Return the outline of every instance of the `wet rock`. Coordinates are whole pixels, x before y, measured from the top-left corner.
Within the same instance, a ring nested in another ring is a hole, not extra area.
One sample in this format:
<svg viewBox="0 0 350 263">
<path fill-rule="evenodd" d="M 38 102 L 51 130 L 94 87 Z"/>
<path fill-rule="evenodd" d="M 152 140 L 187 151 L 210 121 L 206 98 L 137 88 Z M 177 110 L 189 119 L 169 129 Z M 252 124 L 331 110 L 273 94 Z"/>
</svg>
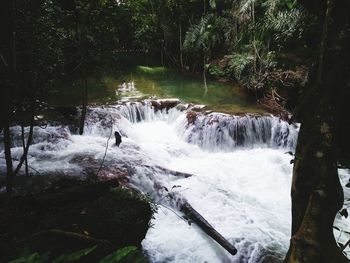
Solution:
<svg viewBox="0 0 350 263">
<path fill-rule="evenodd" d="M 176 107 L 177 105 L 181 103 L 181 101 L 180 100 L 175 98 L 176 99 L 165 99 L 151 100 L 150 102 L 155 111 L 166 109 L 167 111 L 172 108 Z"/>
<path fill-rule="evenodd" d="M 189 104 L 179 104 L 176 106 L 176 110 L 177 109 L 180 111 L 184 111 L 188 109 L 189 108 Z"/>
<path fill-rule="evenodd" d="M 108 128 L 109 129 L 113 127 L 113 124 L 117 123 L 121 118 L 120 114 L 116 113 L 118 112 L 113 111 L 109 108 L 90 108 L 86 117 L 85 124 L 86 126 L 90 126 L 97 125 L 104 129 Z"/>
<path fill-rule="evenodd" d="M 198 112 L 202 112 L 206 107 L 206 105 L 203 105 L 197 104 L 195 105 L 191 105 L 190 108 L 192 111 Z"/>
<path fill-rule="evenodd" d="M 194 124 L 197 118 L 197 113 L 193 111 L 188 111 L 186 115 L 186 117 L 189 125 L 190 124 Z"/>
<path fill-rule="evenodd" d="M 116 130 L 114 134 L 115 136 L 115 144 L 118 148 L 121 142 L 122 142 L 122 138 L 119 132 L 117 131 Z"/>
</svg>

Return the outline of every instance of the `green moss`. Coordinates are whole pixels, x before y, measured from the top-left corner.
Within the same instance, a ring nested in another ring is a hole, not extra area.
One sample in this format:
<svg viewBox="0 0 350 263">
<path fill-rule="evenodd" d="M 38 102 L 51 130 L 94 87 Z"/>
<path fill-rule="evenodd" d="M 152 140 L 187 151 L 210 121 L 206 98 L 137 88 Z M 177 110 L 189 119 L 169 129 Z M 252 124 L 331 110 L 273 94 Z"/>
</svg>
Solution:
<svg viewBox="0 0 350 263">
<path fill-rule="evenodd" d="M 158 74 L 167 73 L 169 70 L 167 68 L 163 67 L 154 67 L 142 66 L 138 66 L 137 69 L 137 71 L 141 73 L 154 74 Z"/>
</svg>

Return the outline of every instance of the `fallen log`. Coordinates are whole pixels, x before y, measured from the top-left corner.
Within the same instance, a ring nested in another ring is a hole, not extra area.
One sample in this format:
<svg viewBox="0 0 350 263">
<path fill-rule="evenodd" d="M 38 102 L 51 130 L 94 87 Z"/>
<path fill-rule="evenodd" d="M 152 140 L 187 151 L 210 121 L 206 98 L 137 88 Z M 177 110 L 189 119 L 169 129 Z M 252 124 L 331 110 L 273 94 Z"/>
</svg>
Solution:
<svg viewBox="0 0 350 263">
<path fill-rule="evenodd" d="M 172 205 L 178 209 L 183 213 L 208 235 L 213 239 L 227 251 L 232 255 L 234 255 L 237 253 L 237 249 L 217 231 L 213 228 L 207 220 L 202 216 L 184 199 L 178 194 L 173 192 L 169 192 L 166 187 L 164 187 L 160 182 L 155 181 L 154 184 L 155 188 L 153 189 L 160 195 L 162 195 L 160 189 L 166 189 L 167 195 L 173 201 Z M 160 168 L 157 165 L 156 168 Z M 165 170 L 167 169 L 160 167 Z"/>
<path fill-rule="evenodd" d="M 180 206 L 180 211 L 182 212 L 190 219 L 208 235 L 212 238 L 220 245 L 232 255 L 234 255 L 237 253 L 237 249 L 230 243 L 218 232 L 213 228 L 207 220 L 203 217 L 186 201 L 184 201 Z"/>
</svg>

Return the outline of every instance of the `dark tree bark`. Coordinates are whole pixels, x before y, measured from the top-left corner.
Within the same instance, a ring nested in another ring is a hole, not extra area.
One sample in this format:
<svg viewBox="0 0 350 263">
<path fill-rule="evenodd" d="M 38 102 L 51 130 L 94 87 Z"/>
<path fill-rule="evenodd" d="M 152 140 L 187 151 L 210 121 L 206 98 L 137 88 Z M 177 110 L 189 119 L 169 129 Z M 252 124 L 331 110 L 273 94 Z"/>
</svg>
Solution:
<svg viewBox="0 0 350 263">
<path fill-rule="evenodd" d="M 15 6 L 13 0 L 8 0 L 4 1 L 1 1 L 0 8 L 0 57 L 0 64 L 1 74 L 0 78 L 1 92 L 0 110 L 1 119 L 0 126 L 4 134 L 4 150 L 7 170 L 6 179 L 6 190 L 9 196 L 11 195 L 13 176 L 13 165 L 11 155 L 11 143 L 10 122 L 12 114 L 13 105 L 12 104 L 13 96 L 15 91 L 16 69 L 15 33 L 14 26 L 14 14 Z"/>
<path fill-rule="evenodd" d="M 88 86 L 87 79 L 87 75 L 85 72 L 84 77 L 84 84 L 82 88 L 83 99 L 82 100 L 82 110 L 80 122 L 79 133 L 81 136 L 84 132 L 84 128 L 86 116 L 87 111 L 88 99 Z"/>
<path fill-rule="evenodd" d="M 13 173 L 13 176 L 16 176 L 19 172 L 24 162 L 27 161 L 27 157 L 30 145 L 31 145 L 33 139 L 34 125 L 34 120 L 35 112 L 34 105 L 34 101 L 32 101 L 31 110 L 31 118 L 30 123 L 29 132 L 26 144 L 23 144 L 23 153 L 17 166 Z M 24 143 L 24 136 L 22 139 Z M 22 135 L 23 137 L 23 133 L 22 131 Z M 28 176 L 27 172 L 26 170 L 26 173 Z"/>
<path fill-rule="evenodd" d="M 23 151 L 24 153 L 26 148 L 25 137 L 25 131 L 24 127 L 25 128 L 23 123 L 22 122 L 21 129 L 21 138 Z M 28 159 L 26 155 L 25 157 L 25 163 L 24 161 L 25 167 L 25 174 L 28 178 L 29 175 L 28 164 Z"/>
<path fill-rule="evenodd" d="M 6 191 L 9 197 L 12 193 L 13 179 L 13 166 L 11 154 L 11 140 L 10 133 L 9 122 L 8 122 L 6 123 L 5 123 L 3 131 L 4 131 L 4 143 L 5 155 L 7 172 L 6 175 Z"/>
<path fill-rule="evenodd" d="M 333 224 L 336 213 L 342 208 L 343 200 L 343 192 L 339 180 L 337 168 L 337 135 L 340 128 L 338 115 L 342 111 L 339 107 L 339 102 L 347 89 L 350 60 L 349 44 L 350 40 L 350 1 L 328 0 L 325 5 L 312 5 L 311 1 L 305 6 L 311 8 L 314 14 L 324 14 L 318 18 L 323 22 L 323 32 L 320 38 L 319 56 L 311 74 L 308 83 L 302 92 L 301 110 L 300 115 L 302 125 L 300 131 L 296 150 L 291 193 L 292 197 L 292 235 L 289 250 L 284 262 L 305 262 L 309 263 L 334 262 L 348 262 L 337 246 L 333 234 Z"/>
</svg>

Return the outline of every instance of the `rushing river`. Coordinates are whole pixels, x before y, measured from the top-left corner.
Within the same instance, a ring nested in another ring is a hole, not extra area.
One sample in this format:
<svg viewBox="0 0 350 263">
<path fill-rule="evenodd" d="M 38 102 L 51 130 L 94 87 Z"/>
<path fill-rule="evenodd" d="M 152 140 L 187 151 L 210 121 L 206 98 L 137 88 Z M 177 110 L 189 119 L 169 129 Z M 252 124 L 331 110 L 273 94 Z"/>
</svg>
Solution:
<svg viewBox="0 0 350 263">
<path fill-rule="evenodd" d="M 289 243 L 291 218 L 290 209 L 290 190 L 292 171 L 291 156 L 285 152 L 293 151 L 296 145 L 299 126 L 295 124 L 289 124 L 273 116 L 241 116 L 212 112 L 192 113 L 190 105 L 184 104 L 156 110 L 150 99 L 139 102 L 123 102 L 102 106 L 91 107 L 88 112 L 84 136 L 77 135 L 64 126 L 49 126 L 45 129 L 35 127 L 35 137 L 29 153 L 29 162 L 32 168 L 43 174 L 54 173 L 85 176 L 98 169 L 107 148 L 104 166 L 104 175 L 113 177 L 113 167 L 118 167 L 132 175 L 130 182 L 133 186 L 149 196 L 159 206 L 146 237 L 142 243 L 143 249 L 152 262 L 251 262 L 281 262 L 288 248 Z M 239 250 L 233 257 L 194 224 L 183 218 L 169 194 L 175 194 L 190 204 L 220 233 Z M 113 145 L 113 131 L 120 131 L 123 141 L 119 148 Z M 12 149 L 15 159 L 20 157 L 22 149 L 18 139 L 18 144 Z M 350 175 L 342 169 L 340 174 L 344 184 Z M 339 216 L 337 225 L 344 226 L 348 223 Z M 190 177 L 174 176 L 177 172 L 188 173 Z M 20 131 L 18 127 L 13 127 L 12 132 L 19 137 Z M 0 166 L 4 169 L 4 161 L 1 160 Z M 343 242 L 346 237 L 340 236 L 339 240 Z M 158 100 L 159 105 L 167 102 Z"/>
</svg>

